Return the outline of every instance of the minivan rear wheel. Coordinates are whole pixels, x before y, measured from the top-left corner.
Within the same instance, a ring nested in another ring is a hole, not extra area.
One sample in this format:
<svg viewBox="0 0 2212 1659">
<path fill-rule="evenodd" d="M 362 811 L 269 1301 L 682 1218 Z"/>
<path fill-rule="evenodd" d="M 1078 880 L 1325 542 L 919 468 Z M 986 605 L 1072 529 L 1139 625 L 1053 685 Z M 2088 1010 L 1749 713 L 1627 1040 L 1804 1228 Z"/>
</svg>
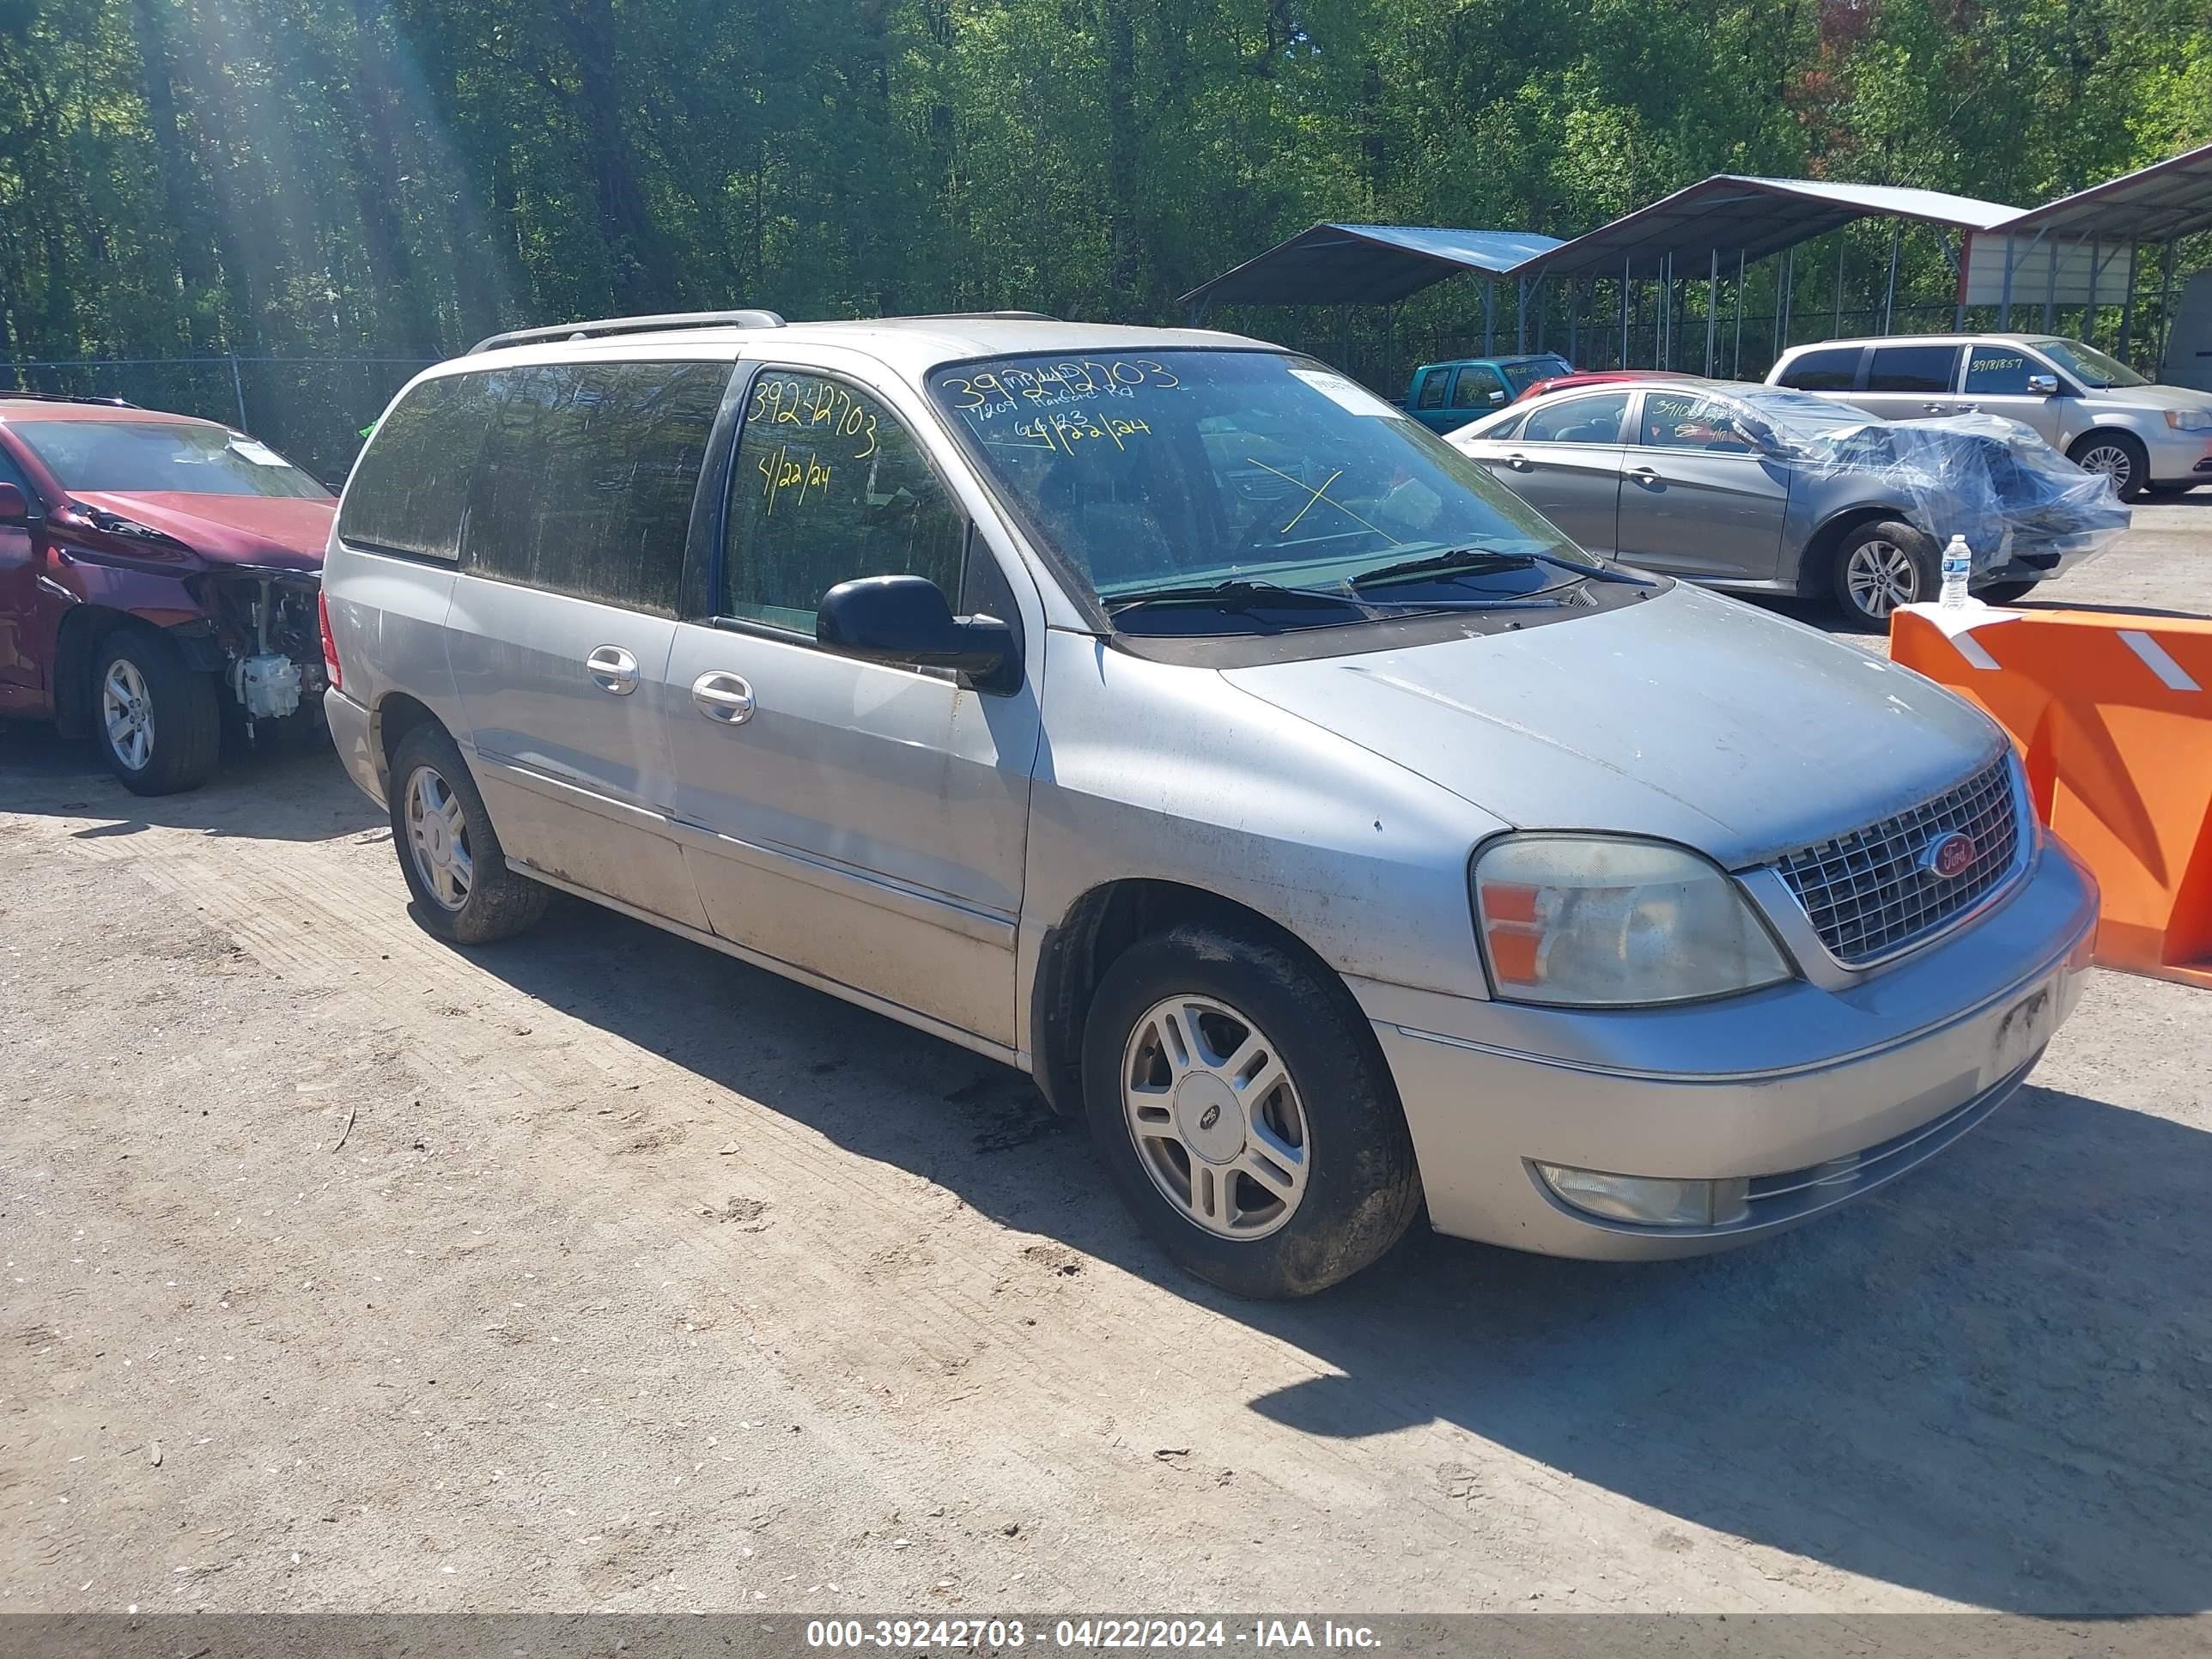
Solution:
<svg viewBox="0 0 2212 1659">
<path fill-rule="evenodd" d="M 1289 1297 L 1318 1291 L 1372 1263 L 1400 1240 L 1420 1209 L 1421 1192 L 1410 1135 L 1382 1055 L 1350 994 L 1286 947 L 1212 925 L 1187 922 L 1131 945 L 1103 975 L 1085 1023 L 1084 1097 L 1091 1133 L 1121 1196 L 1175 1262 L 1198 1277 L 1245 1297 Z"/>
<path fill-rule="evenodd" d="M 544 915 L 550 890 L 507 868 L 502 847 L 458 746 L 444 730 L 427 722 L 406 732 L 394 754 L 388 791 L 394 845 L 422 926 L 441 939 L 471 945 L 495 942 L 526 930 Z"/>
<path fill-rule="evenodd" d="M 1833 565 L 1833 594 L 1846 620 L 1865 629 L 1886 629 L 1891 615 L 1898 605 L 1932 599 L 1940 583 L 1940 556 L 1932 538 L 1914 526 L 1900 521 L 1874 521 L 1849 532 L 1838 549 Z"/>
</svg>

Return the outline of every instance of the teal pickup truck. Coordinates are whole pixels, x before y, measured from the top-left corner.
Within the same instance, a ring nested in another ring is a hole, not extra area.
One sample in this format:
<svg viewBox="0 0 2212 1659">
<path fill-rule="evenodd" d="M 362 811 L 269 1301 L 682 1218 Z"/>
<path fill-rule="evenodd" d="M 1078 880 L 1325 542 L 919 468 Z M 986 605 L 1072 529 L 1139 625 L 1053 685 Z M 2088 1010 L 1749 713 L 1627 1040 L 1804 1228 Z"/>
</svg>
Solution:
<svg viewBox="0 0 2212 1659">
<path fill-rule="evenodd" d="M 1536 380 L 1573 372 L 1573 366 L 1555 353 L 1460 359 L 1423 365 L 1414 370 L 1404 405 L 1415 418 L 1437 433 L 1449 432 L 1511 402 Z"/>
</svg>

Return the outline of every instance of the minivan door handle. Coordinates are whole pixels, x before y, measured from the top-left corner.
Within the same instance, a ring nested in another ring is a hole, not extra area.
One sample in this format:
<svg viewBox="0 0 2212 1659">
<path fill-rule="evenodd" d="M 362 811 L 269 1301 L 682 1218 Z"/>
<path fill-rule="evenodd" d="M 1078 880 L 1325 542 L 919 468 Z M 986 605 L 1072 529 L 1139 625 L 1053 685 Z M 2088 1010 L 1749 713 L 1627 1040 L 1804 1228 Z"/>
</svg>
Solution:
<svg viewBox="0 0 2212 1659">
<path fill-rule="evenodd" d="M 630 652 L 619 647 L 608 645 L 595 647 L 584 662 L 587 673 L 600 690 L 615 696 L 628 696 L 636 690 L 640 678 L 637 660 Z"/>
<path fill-rule="evenodd" d="M 692 684 L 691 695 L 696 708 L 708 718 L 724 724 L 740 725 L 750 720 L 756 711 L 756 702 L 749 683 L 735 673 L 714 671 L 700 675 Z"/>
<path fill-rule="evenodd" d="M 1504 459 L 1506 465 L 1516 471 L 1532 471 L 1535 464 L 1524 455 L 1517 453 L 1507 454 Z"/>
<path fill-rule="evenodd" d="M 1628 473 L 1629 478 L 1642 486 L 1657 485 L 1661 481 L 1660 475 L 1649 465 L 1638 466 Z"/>
</svg>

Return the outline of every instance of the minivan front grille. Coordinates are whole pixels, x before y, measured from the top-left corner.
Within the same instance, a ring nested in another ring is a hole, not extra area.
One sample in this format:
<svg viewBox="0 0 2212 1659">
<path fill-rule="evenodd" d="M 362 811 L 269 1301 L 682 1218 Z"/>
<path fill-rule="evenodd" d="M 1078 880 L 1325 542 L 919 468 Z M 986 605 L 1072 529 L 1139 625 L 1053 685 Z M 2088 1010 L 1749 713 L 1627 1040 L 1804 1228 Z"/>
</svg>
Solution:
<svg viewBox="0 0 2212 1659">
<path fill-rule="evenodd" d="M 1784 855 L 1775 865 L 1832 955 L 1844 964 L 1862 965 L 1898 952 L 1936 932 L 1991 892 L 2013 868 L 2021 827 L 2009 757 L 2005 755 L 1952 789 L 1890 818 Z M 1938 847 L 1955 836 L 1966 837 L 1968 847 L 1945 848 L 1960 866 L 1950 875 L 1940 874 L 1935 865 Z"/>
</svg>

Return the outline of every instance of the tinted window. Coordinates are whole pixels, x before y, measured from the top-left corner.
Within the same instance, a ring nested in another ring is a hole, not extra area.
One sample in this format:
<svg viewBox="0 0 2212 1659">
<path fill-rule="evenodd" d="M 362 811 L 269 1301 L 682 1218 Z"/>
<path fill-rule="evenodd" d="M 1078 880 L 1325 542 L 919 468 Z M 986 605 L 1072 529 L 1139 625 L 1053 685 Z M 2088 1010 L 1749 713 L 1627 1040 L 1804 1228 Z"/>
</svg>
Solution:
<svg viewBox="0 0 2212 1659">
<path fill-rule="evenodd" d="M 1451 374 L 1450 370 L 1429 370 L 1424 374 L 1419 392 L 1418 407 L 1425 409 L 1443 406 Z"/>
<path fill-rule="evenodd" d="M 1505 369 L 1505 375 L 1515 395 L 1518 395 L 1539 380 L 1573 373 L 1572 366 L 1563 358 L 1551 356 L 1521 363 L 1508 365 Z"/>
<path fill-rule="evenodd" d="M 1528 442 L 1551 441 L 1595 444 L 1614 444 L 1622 441 L 1622 427 L 1628 404 L 1629 392 L 1617 392 L 1567 399 L 1532 410 L 1522 437 Z"/>
<path fill-rule="evenodd" d="M 120 421 L 15 421 L 10 428 L 33 451 L 66 489 L 86 491 L 331 499 L 325 487 L 259 441 L 214 424 Z"/>
<path fill-rule="evenodd" d="M 2051 370 L 2015 345 L 1979 342 L 1971 348 L 1965 385 L 1965 392 L 1996 395 L 2027 393 L 2027 380 L 2033 374 L 2050 375 Z"/>
<path fill-rule="evenodd" d="M 905 427 L 879 402 L 844 382 L 796 371 L 764 369 L 751 388 L 730 486 L 721 612 L 812 634 L 822 595 L 841 582 L 872 574 L 911 574 L 928 577 L 957 604 L 965 524 Z"/>
<path fill-rule="evenodd" d="M 493 403 L 489 374 L 479 373 L 442 377 L 418 383 L 383 417 L 353 468 L 338 515 L 338 534 L 349 542 L 446 562 L 459 561 L 463 515 Z"/>
<path fill-rule="evenodd" d="M 1747 454 L 1752 447 L 1735 429 L 1733 412 L 1727 405 L 1692 392 L 1656 391 L 1646 393 L 1642 422 L 1642 443 L 1647 447 L 1717 451 Z"/>
<path fill-rule="evenodd" d="M 13 483 L 24 491 L 27 500 L 35 507 L 37 504 L 32 495 L 27 481 L 4 449 L 0 449 L 0 483 Z"/>
<path fill-rule="evenodd" d="M 1509 400 L 1505 381 L 1496 371 L 1486 366 L 1463 368 L 1460 370 L 1453 390 L 1452 407 L 1485 409 L 1501 406 Z"/>
<path fill-rule="evenodd" d="M 1167 349 L 1143 356 L 1019 357 L 956 367 L 932 375 L 932 390 L 983 465 L 1074 581 L 1086 581 L 1104 604 L 1162 587 L 1237 578 L 1319 585 L 1468 544 L 1545 550 L 1578 562 L 1583 557 L 1480 466 L 1403 411 L 1314 361 L 1251 349 Z M 1488 586 L 1551 584 L 1560 573 L 1539 566 L 1481 578 Z M 1151 611 L 1143 626 L 1188 613 L 1211 629 L 1250 624 L 1197 612 Z M 1345 622 L 1334 606 L 1301 611 L 1292 626 Z"/>
<path fill-rule="evenodd" d="M 1862 348 L 1849 347 L 1810 351 L 1794 360 L 1778 383 L 1796 389 L 1809 391 L 1847 391 L 1854 389 Z"/>
<path fill-rule="evenodd" d="M 1948 393 L 1954 387 L 1960 349 L 1957 346 L 1928 345 L 1901 345 L 1876 348 L 1873 354 L 1866 389 L 1871 392 Z"/>
<path fill-rule="evenodd" d="M 724 363 L 609 362 L 547 365 L 495 371 L 483 457 L 470 501 L 465 560 L 472 573 L 579 598 L 670 616 L 675 615 L 693 500 L 712 428 L 732 367 Z"/>
</svg>

